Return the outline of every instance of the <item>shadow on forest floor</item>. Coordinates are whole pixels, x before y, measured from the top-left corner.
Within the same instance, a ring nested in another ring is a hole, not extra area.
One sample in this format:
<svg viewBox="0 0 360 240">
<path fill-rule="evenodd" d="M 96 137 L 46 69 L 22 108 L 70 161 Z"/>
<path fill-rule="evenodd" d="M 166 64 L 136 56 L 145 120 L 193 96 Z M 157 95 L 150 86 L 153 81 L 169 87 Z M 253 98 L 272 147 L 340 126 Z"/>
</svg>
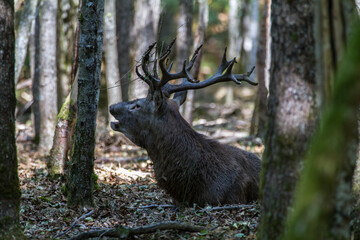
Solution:
<svg viewBox="0 0 360 240">
<path fill-rule="evenodd" d="M 50 181 L 47 177 L 46 167 L 43 157 L 39 156 L 31 142 L 18 140 L 19 162 L 19 172 L 22 195 L 21 200 L 20 220 L 27 238 L 33 239 L 68 238 L 81 232 L 118 226 L 135 227 L 162 222 L 171 221 L 185 222 L 198 226 L 203 226 L 208 230 L 196 233 L 192 233 L 174 230 L 159 231 L 149 234 L 134 236 L 133 239 L 255 239 L 255 234 L 259 217 L 259 210 L 257 204 L 240 206 L 230 209 L 212 207 L 200 208 L 195 206 L 179 210 L 169 207 L 172 203 L 170 197 L 162 190 L 158 188 L 154 179 L 152 164 L 145 151 L 133 145 L 122 138 L 120 134 L 111 132 L 98 133 L 96 149 L 95 171 L 98 176 L 98 185 L 94 193 L 96 207 L 92 209 L 71 209 L 67 207 L 64 183 L 59 179 Z M 261 141 L 247 136 L 251 115 L 248 109 L 240 109 L 239 104 L 229 107 L 216 107 L 216 105 L 209 104 L 197 106 L 197 112 L 207 112 L 206 119 L 214 119 L 209 121 L 200 118 L 194 122 L 194 128 L 198 131 L 222 142 L 234 145 L 261 155 L 263 148 Z M 18 126 L 18 131 L 26 132 L 26 126 Z"/>
</svg>

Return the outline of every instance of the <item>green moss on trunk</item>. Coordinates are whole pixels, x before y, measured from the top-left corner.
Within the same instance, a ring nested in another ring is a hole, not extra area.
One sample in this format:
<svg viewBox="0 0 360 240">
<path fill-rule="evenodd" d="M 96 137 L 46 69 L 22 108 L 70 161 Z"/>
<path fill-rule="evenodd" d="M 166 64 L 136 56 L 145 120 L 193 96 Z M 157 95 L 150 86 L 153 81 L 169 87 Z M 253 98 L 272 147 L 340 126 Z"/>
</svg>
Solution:
<svg viewBox="0 0 360 240">
<path fill-rule="evenodd" d="M 352 175 L 354 171 L 357 148 L 357 114 L 360 101 L 360 28 L 360 24 L 357 23 L 348 46 L 347 52 L 341 63 L 336 79 L 334 94 L 323 118 L 321 126 L 314 140 L 311 150 L 306 158 L 304 171 L 302 175 L 301 180 L 296 192 L 296 199 L 293 212 L 288 219 L 288 227 L 284 239 L 294 240 L 301 239 L 313 240 L 326 239 L 347 239 L 349 235 L 345 236 L 335 235 L 333 229 L 335 214 L 338 210 L 337 205 L 352 205 L 348 198 L 351 193 Z M 348 208 L 344 208 L 340 214 L 345 215 L 349 215 Z M 344 231 L 350 231 L 348 222 Z M 344 197 L 338 197 L 340 191 Z"/>
</svg>

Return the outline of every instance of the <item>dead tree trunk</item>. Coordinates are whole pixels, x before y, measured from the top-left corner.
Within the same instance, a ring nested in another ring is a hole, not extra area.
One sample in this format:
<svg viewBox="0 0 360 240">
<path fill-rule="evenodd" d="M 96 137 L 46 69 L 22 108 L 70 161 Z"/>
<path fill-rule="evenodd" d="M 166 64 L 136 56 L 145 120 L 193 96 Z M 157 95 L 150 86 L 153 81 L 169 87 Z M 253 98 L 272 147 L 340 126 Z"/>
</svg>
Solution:
<svg viewBox="0 0 360 240">
<path fill-rule="evenodd" d="M 95 180 L 94 175 L 94 161 L 95 139 L 96 119 L 99 96 L 101 73 L 102 43 L 103 43 L 103 22 L 104 0 L 83 0 L 80 12 L 80 29 L 79 52 L 79 67 L 77 109 L 77 117 L 75 131 L 75 137 L 71 161 L 70 172 L 67 183 L 68 195 L 68 206 L 93 206 L 93 192 Z"/>
<path fill-rule="evenodd" d="M 316 125 L 316 111 L 314 91 L 315 75 L 315 45 L 313 35 L 313 6 L 311 1 L 287 1 L 273 0 L 271 12 L 272 16 L 271 37 L 272 37 L 269 106 L 269 119 L 264 152 L 260 195 L 261 201 L 261 219 L 259 235 L 259 239 L 277 239 L 284 228 L 284 221 L 293 198 L 293 191 L 298 178 L 300 164 L 308 146 Z"/>
</svg>

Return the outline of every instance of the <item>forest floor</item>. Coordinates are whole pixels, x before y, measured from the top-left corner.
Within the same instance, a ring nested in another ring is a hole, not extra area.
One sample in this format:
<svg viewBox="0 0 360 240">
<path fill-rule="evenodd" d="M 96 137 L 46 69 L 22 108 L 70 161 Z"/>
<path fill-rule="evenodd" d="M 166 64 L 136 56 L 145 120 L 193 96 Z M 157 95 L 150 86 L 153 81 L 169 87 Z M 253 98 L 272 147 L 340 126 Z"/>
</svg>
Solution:
<svg viewBox="0 0 360 240">
<path fill-rule="evenodd" d="M 119 226 L 133 228 L 167 222 L 179 222 L 202 227 L 202 232 L 190 232 L 172 229 L 156 231 L 148 234 L 134 235 L 129 239 L 255 239 L 259 216 L 259 209 L 257 203 L 246 205 L 216 206 L 209 206 L 202 208 L 195 206 L 176 210 L 172 205 L 171 197 L 158 187 L 154 178 L 152 163 L 144 151 L 123 138 L 120 134 L 109 131 L 103 131 L 97 134 L 95 169 L 98 179 L 96 189 L 94 193 L 96 207 L 92 208 L 71 209 L 67 207 L 64 179 L 49 179 L 46 169 L 45 158 L 36 151 L 35 145 L 24 136 L 31 135 L 29 126 L 25 124 L 17 124 L 18 136 L 19 168 L 20 184 L 22 193 L 21 200 L 20 219 L 26 236 L 30 239 L 66 239 L 82 232 L 107 229 Z M 238 102 L 229 107 L 219 106 L 212 104 L 198 105 L 196 109 L 198 114 L 194 123 L 194 128 L 198 131 L 222 142 L 234 145 L 253 152 L 260 156 L 263 151 L 263 146 L 260 140 L 248 136 L 248 132 L 253 106 L 250 102 Z M 207 112 L 205 118 L 198 117 L 205 115 L 200 112 Z"/>
</svg>

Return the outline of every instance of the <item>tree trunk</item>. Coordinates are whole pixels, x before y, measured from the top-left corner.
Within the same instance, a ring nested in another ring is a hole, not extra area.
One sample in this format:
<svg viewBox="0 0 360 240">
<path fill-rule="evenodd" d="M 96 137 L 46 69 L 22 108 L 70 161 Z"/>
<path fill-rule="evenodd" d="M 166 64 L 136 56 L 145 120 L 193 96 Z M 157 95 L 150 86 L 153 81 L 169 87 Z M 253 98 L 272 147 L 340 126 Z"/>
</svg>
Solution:
<svg viewBox="0 0 360 240">
<path fill-rule="evenodd" d="M 272 39 L 271 52 L 271 62 L 269 108 L 269 120 L 264 151 L 261 181 L 261 219 L 258 239 L 277 239 L 284 227 L 284 222 L 288 208 L 292 203 L 294 187 L 297 181 L 301 161 L 307 149 L 316 125 L 316 115 L 314 89 L 315 75 L 315 56 L 313 32 L 313 9 L 312 2 L 306 1 L 287 1 L 273 0 L 271 12 L 272 20 L 271 35 Z"/>
<path fill-rule="evenodd" d="M 294 210 L 288 220 L 288 227 L 285 239 L 289 239 L 293 240 L 300 239 L 314 240 L 323 239 L 349 239 L 349 222 L 343 225 L 342 233 L 333 230 L 334 220 L 338 211 L 338 205 L 342 205 L 347 202 L 348 196 L 343 196 L 344 199 L 337 197 L 338 193 L 339 187 L 347 190 L 351 189 L 351 179 L 344 176 L 352 176 L 355 165 L 357 146 L 357 119 L 356 117 L 360 103 L 360 74 L 359 70 L 360 62 L 360 53 L 358 50 L 360 46 L 360 23 L 358 23 L 354 29 L 351 40 L 349 41 L 347 53 L 342 59 L 336 78 L 334 89 L 334 93 L 327 108 L 320 128 L 315 138 L 304 165 L 305 167 L 298 187 L 296 193 L 297 197 L 294 204 Z M 342 215 L 349 215 L 349 206 L 341 210 Z"/>
<path fill-rule="evenodd" d="M 0 106 L 0 191 L 0 239 L 25 239 L 22 235 L 19 223 L 20 193 L 17 165 L 17 153 L 15 139 L 15 109 L 16 105 L 14 77 L 15 59 L 15 45 L 14 22 L 14 0 L 0 0 L 0 83 L 1 87 L 0 94 L 0 98 L 2 102 Z"/>
<path fill-rule="evenodd" d="M 229 31 L 228 29 L 229 44 L 228 55 L 231 56 L 239 56 L 240 54 L 241 49 L 240 28 L 240 9 L 241 1 L 239 0 L 229 0 Z M 229 105 L 233 104 L 234 100 L 234 92 L 233 85 L 227 84 L 227 93 L 225 99 L 225 105 Z M 236 70 L 240 69 L 238 68 L 238 66 Z"/>
<path fill-rule="evenodd" d="M 130 30 L 132 26 L 133 10 L 134 1 L 122 0 L 116 0 L 116 27 L 117 37 L 118 63 L 118 67 L 120 74 L 120 83 L 117 83 L 117 85 L 121 85 L 121 95 L 123 101 L 128 101 L 129 97 L 128 90 L 129 92 L 129 85 L 131 69 L 130 62 L 130 47 L 131 37 Z"/>
<path fill-rule="evenodd" d="M 58 8 L 59 7 L 58 13 L 57 30 L 58 37 L 57 38 L 57 77 L 58 79 L 57 83 L 58 105 L 57 105 L 60 110 L 66 98 L 70 91 L 71 81 L 71 73 L 73 58 L 73 51 L 75 36 L 75 31 L 77 19 L 76 20 L 78 6 L 75 0 L 59 0 Z"/>
<path fill-rule="evenodd" d="M 32 23 L 35 17 L 36 8 L 38 4 L 38 0 L 27 0 L 26 2 L 25 0 L 25 5 L 23 11 L 21 12 L 21 16 L 17 34 L 15 45 L 15 57 L 16 61 L 15 68 L 15 84 L 18 82 L 19 78 L 25 59 L 26 56 L 30 33 Z"/>
<path fill-rule="evenodd" d="M 192 35 L 192 12 L 193 8 L 192 4 L 192 0 L 180 0 L 180 9 L 177 27 L 176 53 L 176 60 L 175 64 L 177 72 L 182 70 L 183 64 L 184 61 L 189 59 L 191 51 Z M 185 105 L 180 106 L 180 111 L 186 120 L 191 124 L 191 119 L 187 119 L 184 115 L 185 111 Z M 178 95 L 183 95 L 185 99 L 188 91 L 184 91 L 177 94 Z M 179 84 L 182 80 L 178 80 Z"/>
<path fill-rule="evenodd" d="M 266 128 L 267 114 L 267 97 L 268 91 L 266 86 L 266 82 L 269 82 L 269 56 L 270 28 L 270 12 L 271 0 L 265 0 L 263 5 L 262 12 L 262 18 L 260 27 L 259 31 L 257 55 L 256 61 L 257 69 L 257 77 L 258 87 L 254 111 L 251 123 L 250 134 L 264 139 L 265 135 Z"/>
<path fill-rule="evenodd" d="M 122 100 L 121 95 L 121 89 L 119 85 L 120 81 L 120 78 L 118 66 L 118 55 L 116 35 L 116 16 L 115 1 L 111 0 L 105 0 L 104 13 L 104 48 L 106 68 L 107 93 L 108 101 L 108 105 L 120 102 Z M 115 119 L 109 112 L 109 121 L 113 121 Z"/>
<path fill-rule="evenodd" d="M 154 2 L 146 0 L 136 0 L 135 5 L 135 10 L 134 27 L 135 37 L 133 49 L 134 49 L 134 60 L 135 64 L 138 64 L 143 54 L 146 50 L 148 46 L 152 43 L 156 41 L 156 35 L 154 31 L 154 14 L 153 10 L 157 7 L 152 5 Z M 131 75 L 132 76 L 132 80 L 130 96 L 131 99 L 146 97 L 148 89 L 148 85 L 143 81 L 138 78 L 135 72 L 135 67 Z M 152 65 L 149 65 L 150 70 Z"/>
<path fill-rule="evenodd" d="M 43 1 L 40 18 L 40 58 L 39 81 L 39 95 L 40 123 L 40 140 L 39 144 L 43 153 L 48 153 L 52 145 L 55 127 L 56 126 L 57 104 L 57 77 L 56 54 L 56 26 L 57 2 L 56 0 L 50 1 Z"/>
<path fill-rule="evenodd" d="M 60 111 L 57 117 L 57 122 L 54 135 L 53 145 L 49 155 L 47 165 L 49 176 L 64 175 L 67 173 L 68 163 L 68 157 L 69 151 L 73 144 L 73 136 L 75 124 L 76 115 L 77 93 L 78 89 L 77 85 L 78 69 L 78 64 L 79 32 L 79 24 L 77 24 L 74 38 L 73 49 L 73 62 L 70 75 L 71 77 L 72 86 L 70 91 L 65 101 L 62 106 Z M 81 0 L 79 3 L 79 8 L 81 5 Z"/>
<path fill-rule="evenodd" d="M 194 45 L 193 49 L 197 49 L 199 45 L 204 43 L 205 35 L 208 22 L 208 5 L 206 0 L 199 0 L 199 8 L 198 27 L 194 40 Z M 185 119 L 190 124 L 192 124 L 193 118 L 193 113 L 195 98 L 195 91 L 193 90 L 188 90 L 187 93 L 187 99 L 184 104 L 184 110 L 183 115 Z M 194 78 L 197 79 L 199 76 L 201 62 L 202 56 L 202 50 L 200 50 L 199 54 L 194 64 L 194 66 L 192 72 Z"/>
<path fill-rule="evenodd" d="M 35 144 L 39 144 L 40 134 L 40 116 L 39 95 L 40 97 L 39 88 L 39 83 L 40 73 L 39 75 L 40 67 L 40 23 L 39 10 L 38 10 L 32 24 L 32 26 L 29 46 L 31 71 L 32 84 L 32 88 L 33 102 L 32 106 L 34 135 L 34 140 Z"/>
<path fill-rule="evenodd" d="M 78 82 L 77 117 L 75 131 L 75 139 L 71 159 L 70 174 L 68 180 L 68 205 L 73 207 L 76 206 L 93 206 L 93 193 L 95 178 L 93 167 L 94 163 L 95 137 L 97 107 L 98 107 L 101 72 L 101 68 L 102 48 L 103 38 L 102 34 L 103 30 L 103 18 L 104 4 L 103 0 L 83 0 L 80 12 L 80 30 L 79 53 L 79 73 Z"/>
</svg>

